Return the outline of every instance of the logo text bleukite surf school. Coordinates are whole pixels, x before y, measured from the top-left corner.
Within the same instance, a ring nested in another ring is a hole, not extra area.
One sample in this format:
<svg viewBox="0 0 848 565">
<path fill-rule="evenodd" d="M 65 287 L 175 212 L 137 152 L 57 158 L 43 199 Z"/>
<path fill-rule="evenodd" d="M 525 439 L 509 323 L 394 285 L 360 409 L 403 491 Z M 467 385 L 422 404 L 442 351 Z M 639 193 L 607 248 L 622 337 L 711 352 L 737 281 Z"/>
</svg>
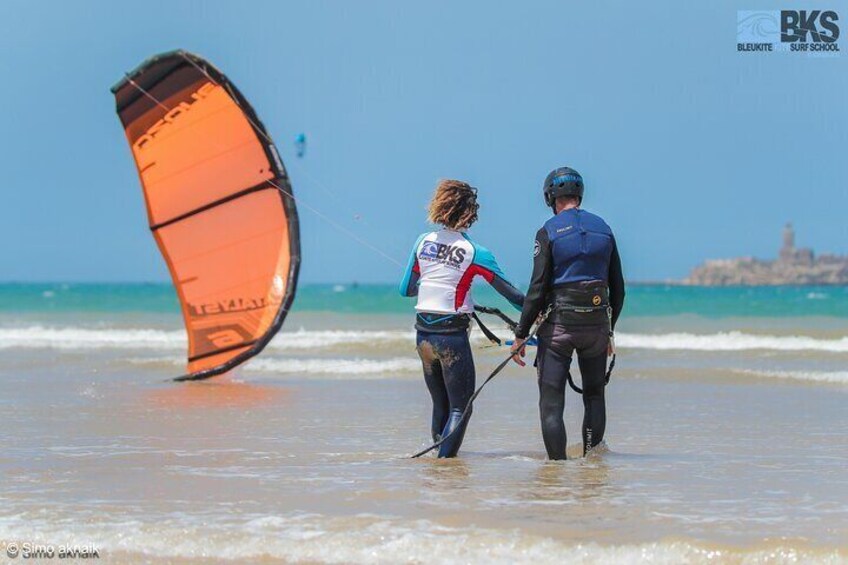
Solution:
<svg viewBox="0 0 848 565">
<path fill-rule="evenodd" d="M 459 246 L 452 246 L 429 241 L 423 243 L 419 256 L 419 260 L 431 261 L 438 262 L 458 269 L 466 257 L 466 249 Z"/>
<path fill-rule="evenodd" d="M 814 54 L 836 56 L 840 51 L 838 40 L 840 35 L 839 16 L 835 10 L 802 10 L 750 11 L 737 11 L 737 51 L 744 53 L 766 53 L 773 52 Z"/>
</svg>

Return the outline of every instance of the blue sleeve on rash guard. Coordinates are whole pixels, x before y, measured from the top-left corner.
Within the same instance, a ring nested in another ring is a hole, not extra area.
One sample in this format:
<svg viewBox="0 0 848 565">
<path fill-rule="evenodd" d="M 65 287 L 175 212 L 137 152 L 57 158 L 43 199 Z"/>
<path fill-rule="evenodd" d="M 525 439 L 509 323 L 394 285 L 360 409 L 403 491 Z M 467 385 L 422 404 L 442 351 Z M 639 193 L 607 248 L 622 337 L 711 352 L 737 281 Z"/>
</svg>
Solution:
<svg viewBox="0 0 848 565">
<path fill-rule="evenodd" d="M 507 280 L 506 276 L 500 268 L 492 252 L 470 240 L 475 249 L 473 264 L 483 268 L 492 274 L 491 286 L 518 310 L 522 309 L 524 299 L 524 295 L 511 283 Z"/>
<path fill-rule="evenodd" d="M 409 297 L 417 295 L 419 278 L 419 274 L 416 269 L 417 263 L 417 251 L 422 241 L 428 234 L 420 234 L 413 247 L 402 279 L 399 286 L 399 291 L 402 296 Z"/>
<path fill-rule="evenodd" d="M 483 267 L 502 279 L 507 280 L 504 274 L 501 270 L 492 252 L 486 248 L 472 241 L 475 249 L 475 253 L 473 263 L 479 266 Z"/>
</svg>

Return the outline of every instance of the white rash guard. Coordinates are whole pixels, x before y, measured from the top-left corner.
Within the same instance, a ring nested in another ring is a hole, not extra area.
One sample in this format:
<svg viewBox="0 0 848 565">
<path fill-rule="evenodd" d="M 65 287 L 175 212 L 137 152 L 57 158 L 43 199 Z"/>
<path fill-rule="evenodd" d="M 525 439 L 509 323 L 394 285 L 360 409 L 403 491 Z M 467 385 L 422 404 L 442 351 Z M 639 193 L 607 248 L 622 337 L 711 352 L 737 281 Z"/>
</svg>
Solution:
<svg viewBox="0 0 848 565">
<path fill-rule="evenodd" d="M 520 311 L 524 297 L 506 278 L 490 251 L 472 241 L 465 233 L 446 229 L 421 234 L 413 248 L 405 274 L 400 286 L 401 295 L 418 297 L 416 312 L 452 315 L 473 313 L 474 305 L 470 290 L 474 276 L 481 276 L 514 306 Z"/>
</svg>

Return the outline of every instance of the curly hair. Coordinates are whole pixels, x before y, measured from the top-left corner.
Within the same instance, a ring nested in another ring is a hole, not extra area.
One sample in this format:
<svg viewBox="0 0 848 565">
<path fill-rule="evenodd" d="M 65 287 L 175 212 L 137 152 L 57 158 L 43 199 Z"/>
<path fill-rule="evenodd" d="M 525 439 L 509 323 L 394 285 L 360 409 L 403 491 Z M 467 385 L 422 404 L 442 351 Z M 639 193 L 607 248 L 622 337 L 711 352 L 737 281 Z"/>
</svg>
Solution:
<svg viewBox="0 0 848 565">
<path fill-rule="evenodd" d="M 477 214 L 479 207 L 476 197 L 477 189 L 462 181 L 449 179 L 439 181 L 429 205 L 428 212 L 428 219 L 431 223 L 440 224 L 450 229 L 459 231 L 470 227 L 478 218 Z"/>
</svg>

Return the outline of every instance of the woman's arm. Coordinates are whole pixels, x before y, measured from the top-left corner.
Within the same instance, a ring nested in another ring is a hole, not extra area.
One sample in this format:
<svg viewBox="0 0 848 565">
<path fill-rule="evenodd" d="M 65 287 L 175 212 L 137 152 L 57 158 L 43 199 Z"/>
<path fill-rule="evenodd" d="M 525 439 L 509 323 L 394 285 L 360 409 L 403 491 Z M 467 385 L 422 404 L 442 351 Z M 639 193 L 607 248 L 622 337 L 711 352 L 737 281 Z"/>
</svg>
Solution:
<svg viewBox="0 0 848 565">
<path fill-rule="evenodd" d="M 418 292 L 418 285 L 420 277 L 420 270 L 417 257 L 417 253 L 421 242 L 426 234 L 422 234 L 416 241 L 413 247 L 402 279 L 399 286 L 399 291 L 402 296 L 410 297 L 417 296 Z"/>
<path fill-rule="evenodd" d="M 512 283 L 507 280 L 505 275 L 500 268 L 493 254 L 487 249 L 474 243 L 475 253 L 472 268 L 475 274 L 484 277 L 495 290 L 508 301 L 518 310 L 521 310 L 524 300 L 524 295 Z"/>
</svg>

